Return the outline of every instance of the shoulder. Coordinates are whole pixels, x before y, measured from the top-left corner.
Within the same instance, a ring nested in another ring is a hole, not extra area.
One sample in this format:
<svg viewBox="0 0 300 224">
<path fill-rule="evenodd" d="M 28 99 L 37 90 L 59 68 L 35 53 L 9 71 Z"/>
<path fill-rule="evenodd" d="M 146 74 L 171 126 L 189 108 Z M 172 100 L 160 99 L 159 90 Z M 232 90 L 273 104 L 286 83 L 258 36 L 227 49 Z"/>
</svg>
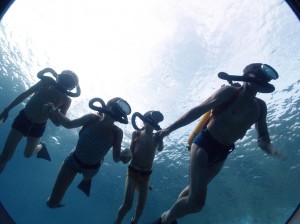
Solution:
<svg viewBox="0 0 300 224">
<path fill-rule="evenodd" d="M 235 99 L 238 95 L 240 91 L 239 92 L 240 88 L 239 87 L 229 86 L 224 86 L 219 89 L 212 95 L 211 94 L 210 101 L 214 104 L 213 109 L 215 109 L 220 106 L 226 104 L 230 101 Z"/>
<path fill-rule="evenodd" d="M 51 86 L 56 86 L 53 84 L 55 83 L 47 79 L 42 79 L 37 83 L 40 87 L 44 87 L 47 88 Z"/>
<path fill-rule="evenodd" d="M 114 134 L 123 134 L 123 130 L 116 125 L 114 123 L 113 128 L 112 130 Z"/>
<path fill-rule="evenodd" d="M 265 101 L 261 99 L 256 97 L 256 99 L 258 103 L 261 107 L 263 107 L 267 108 Z"/>
<path fill-rule="evenodd" d="M 238 93 L 240 88 L 241 87 L 236 87 L 227 85 L 225 86 L 224 86 L 218 89 L 213 95 L 215 98 L 226 99 L 231 96 Z"/>
<path fill-rule="evenodd" d="M 96 114 L 91 113 L 84 115 L 80 118 L 78 118 L 84 121 L 84 123 L 92 122 L 90 123 L 96 122 L 100 117 Z"/>
</svg>

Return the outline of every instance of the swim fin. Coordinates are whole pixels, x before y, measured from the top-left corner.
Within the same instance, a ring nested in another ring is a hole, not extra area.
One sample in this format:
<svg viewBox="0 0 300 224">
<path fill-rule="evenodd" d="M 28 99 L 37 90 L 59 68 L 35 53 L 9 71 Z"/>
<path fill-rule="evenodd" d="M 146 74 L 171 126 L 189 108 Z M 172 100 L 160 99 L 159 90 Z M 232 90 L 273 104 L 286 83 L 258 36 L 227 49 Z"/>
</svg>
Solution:
<svg viewBox="0 0 300 224">
<path fill-rule="evenodd" d="M 37 158 L 45 159 L 46 160 L 51 161 L 50 155 L 49 154 L 45 143 L 43 142 L 40 143 L 42 146 L 41 150 L 37 153 Z"/>
<path fill-rule="evenodd" d="M 88 180 L 82 180 L 77 187 L 81 190 L 89 197 L 90 193 L 92 179 Z"/>
<path fill-rule="evenodd" d="M 3 224 L 15 224 L 15 223 L 8 213 L 0 201 L 0 223 Z"/>
</svg>

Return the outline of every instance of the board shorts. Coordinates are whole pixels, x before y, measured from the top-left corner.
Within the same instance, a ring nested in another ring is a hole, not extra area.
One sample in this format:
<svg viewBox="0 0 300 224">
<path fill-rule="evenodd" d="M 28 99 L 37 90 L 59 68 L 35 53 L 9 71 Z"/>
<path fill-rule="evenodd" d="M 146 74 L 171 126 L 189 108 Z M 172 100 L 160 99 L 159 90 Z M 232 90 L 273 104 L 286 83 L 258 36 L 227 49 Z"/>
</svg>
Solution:
<svg viewBox="0 0 300 224">
<path fill-rule="evenodd" d="M 12 128 L 22 133 L 24 136 L 29 137 L 40 138 L 43 134 L 46 128 L 46 126 L 47 122 L 41 124 L 37 124 L 30 121 L 28 119 L 25 114 L 24 109 L 20 111 L 18 115 L 15 119 L 12 125 Z"/>
</svg>

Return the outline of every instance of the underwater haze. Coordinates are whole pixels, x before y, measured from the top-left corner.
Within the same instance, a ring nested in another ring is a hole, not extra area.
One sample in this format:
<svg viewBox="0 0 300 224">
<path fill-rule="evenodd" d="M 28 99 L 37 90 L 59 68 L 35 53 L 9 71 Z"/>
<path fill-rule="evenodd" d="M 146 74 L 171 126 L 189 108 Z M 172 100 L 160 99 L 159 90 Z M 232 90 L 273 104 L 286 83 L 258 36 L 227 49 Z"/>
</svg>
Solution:
<svg viewBox="0 0 300 224">
<path fill-rule="evenodd" d="M 299 112 L 300 104 L 300 23 L 286 2 L 281 0 L 221 0 L 215 1 L 200 0 L 18 0 L 12 5 L 0 23 L 0 112 L 24 90 L 38 81 L 37 72 L 46 67 L 52 67 L 58 72 L 69 68 L 78 74 L 83 94 L 78 98 L 73 98 L 68 114 L 71 119 L 92 111 L 88 108 L 88 100 L 94 97 L 101 97 L 106 102 L 113 97 L 120 96 L 129 102 L 133 111 L 144 113 L 149 110 L 160 110 L 166 119 L 160 125 L 165 128 L 189 109 L 199 104 L 226 82 L 218 79 L 217 74 L 222 71 L 240 76 L 244 67 L 249 63 L 260 62 L 273 66 L 279 72 L 279 79 L 272 81 L 277 90 L 270 94 L 258 94 L 268 105 L 267 119 L 272 142 L 286 157 L 284 161 L 271 157 L 257 147 L 256 134 L 252 127 L 243 139 L 236 143 L 236 149 L 229 156 L 222 171 L 209 185 L 206 205 L 201 212 L 178 219 L 179 224 L 267 224 L 282 224 L 287 220 L 300 201 L 300 130 Z M 123 201 L 127 165 L 113 163 L 111 151 L 107 155 L 99 173 L 94 177 L 90 198 L 76 188 L 82 177 L 77 176 L 63 198 L 64 207 L 49 210 L 45 202 L 51 191 L 61 163 L 77 142 L 79 129 L 68 130 L 49 123 L 42 140 L 46 142 L 53 162 L 23 156 L 25 139 L 18 147 L 13 157 L 0 177 L 0 200 L 17 224 L 72 224 L 106 224 L 113 223 L 119 207 Z M 148 223 L 156 219 L 175 202 L 180 192 L 188 184 L 189 153 L 186 147 L 187 139 L 196 122 L 181 128 L 164 139 L 165 149 L 156 156 L 151 179 L 151 188 L 140 223 Z M 0 151 L 3 146 L 14 118 L 23 107 L 24 102 L 13 109 L 5 123 L 0 125 Z M 123 148 L 128 147 L 133 129 L 131 125 L 116 124 L 124 130 Z M 132 208 L 122 223 L 129 223 L 134 213 Z"/>
</svg>

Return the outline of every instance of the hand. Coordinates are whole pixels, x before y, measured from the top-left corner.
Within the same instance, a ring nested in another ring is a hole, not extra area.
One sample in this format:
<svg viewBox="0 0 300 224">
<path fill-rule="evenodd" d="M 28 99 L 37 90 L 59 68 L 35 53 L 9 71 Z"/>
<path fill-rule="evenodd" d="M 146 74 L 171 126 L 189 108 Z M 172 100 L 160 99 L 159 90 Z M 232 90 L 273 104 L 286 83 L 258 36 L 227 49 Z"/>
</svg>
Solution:
<svg viewBox="0 0 300 224">
<path fill-rule="evenodd" d="M 125 164 L 129 162 L 132 158 L 132 151 L 128 148 L 127 148 L 122 151 L 120 157 L 121 155 L 121 161 Z"/>
<path fill-rule="evenodd" d="M 154 134 L 155 139 L 159 142 L 161 142 L 163 138 L 169 135 L 170 133 L 168 129 L 163 129 L 159 131 Z"/>
<path fill-rule="evenodd" d="M 0 115 L 0 124 L 5 122 L 9 114 L 9 111 L 5 109 Z"/>
<path fill-rule="evenodd" d="M 43 112 L 49 116 L 54 114 L 57 110 L 57 109 L 54 105 L 54 104 L 49 102 L 46 104 L 44 104 L 43 108 Z"/>
</svg>

